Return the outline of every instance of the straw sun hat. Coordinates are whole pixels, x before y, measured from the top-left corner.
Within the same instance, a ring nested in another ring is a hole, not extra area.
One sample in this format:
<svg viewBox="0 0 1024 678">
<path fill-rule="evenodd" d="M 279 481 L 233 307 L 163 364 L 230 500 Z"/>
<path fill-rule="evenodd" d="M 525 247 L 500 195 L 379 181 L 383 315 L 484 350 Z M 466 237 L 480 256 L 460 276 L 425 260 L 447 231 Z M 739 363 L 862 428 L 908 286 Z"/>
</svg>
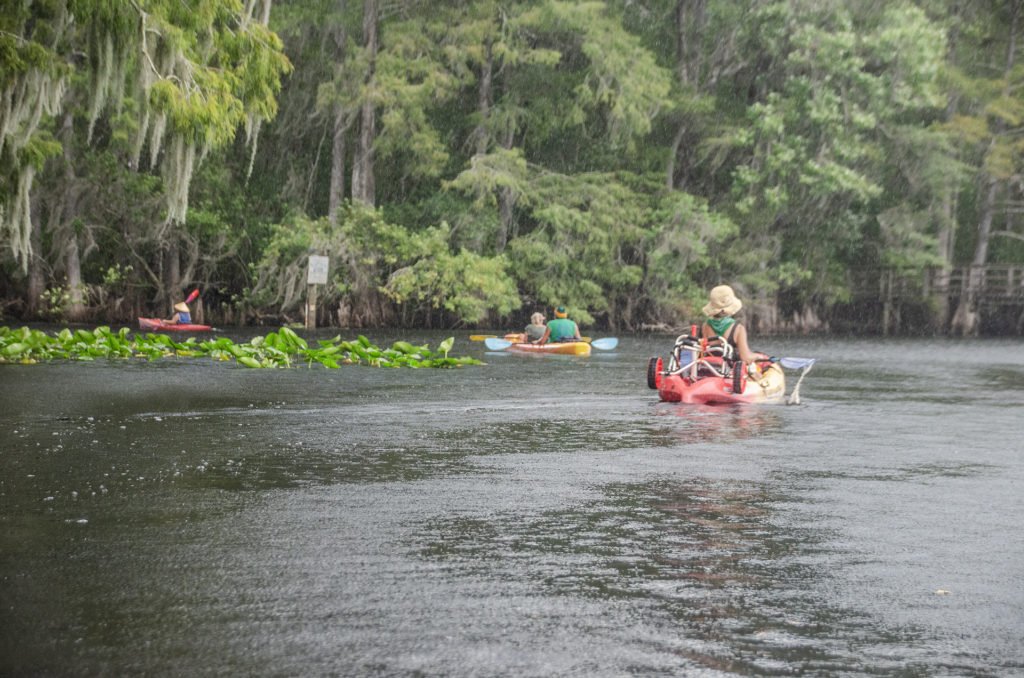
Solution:
<svg viewBox="0 0 1024 678">
<path fill-rule="evenodd" d="M 705 315 L 711 317 L 721 314 L 728 316 L 735 315 L 742 307 L 742 302 L 738 299 L 730 286 L 726 285 L 721 285 L 714 288 L 710 291 L 708 304 L 704 306 L 702 310 Z"/>
<path fill-rule="evenodd" d="M 183 302 L 178 303 L 174 305 L 174 310 L 181 312 L 189 312 L 189 307 Z"/>
</svg>

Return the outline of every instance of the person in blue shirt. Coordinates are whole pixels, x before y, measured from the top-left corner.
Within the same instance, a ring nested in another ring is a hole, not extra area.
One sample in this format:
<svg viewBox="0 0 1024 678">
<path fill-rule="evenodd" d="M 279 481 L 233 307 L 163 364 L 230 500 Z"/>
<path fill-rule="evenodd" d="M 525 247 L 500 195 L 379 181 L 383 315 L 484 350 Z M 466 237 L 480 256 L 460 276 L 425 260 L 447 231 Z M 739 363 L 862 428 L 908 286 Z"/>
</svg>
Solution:
<svg viewBox="0 0 1024 678">
<path fill-rule="evenodd" d="M 166 322 L 170 324 L 191 324 L 191 317 L 189 307 L 185 302 L 178 302 L 174 307 L 175 313 Z"/>
<path fill-rule="evenodd" d="M 537 343 L 543 345 L 549 341 L 554 342 L 561 342 L 582 341 L 578 326 L 575 322 L 569 319 L 565 306 L 559 306 L 554 311 L 555 319 L 548 322 L 544 334 Z"/>
</svg>

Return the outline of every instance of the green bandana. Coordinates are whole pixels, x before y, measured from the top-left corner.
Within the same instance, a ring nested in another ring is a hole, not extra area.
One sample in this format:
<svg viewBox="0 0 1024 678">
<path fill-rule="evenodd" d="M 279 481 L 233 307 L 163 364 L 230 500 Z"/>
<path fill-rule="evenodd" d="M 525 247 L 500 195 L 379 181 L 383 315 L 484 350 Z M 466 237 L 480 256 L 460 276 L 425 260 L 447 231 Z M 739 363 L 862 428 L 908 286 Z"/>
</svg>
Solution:
<svg viewBox="0 0 1024 678">
<path fill-rule="evenodd" d="M 730 316 L 719 318 L 708 318 L 707 322 L 718 336 L 724 336 L 725 332 L 736 322 L 734 318 Z"/>
</svg>

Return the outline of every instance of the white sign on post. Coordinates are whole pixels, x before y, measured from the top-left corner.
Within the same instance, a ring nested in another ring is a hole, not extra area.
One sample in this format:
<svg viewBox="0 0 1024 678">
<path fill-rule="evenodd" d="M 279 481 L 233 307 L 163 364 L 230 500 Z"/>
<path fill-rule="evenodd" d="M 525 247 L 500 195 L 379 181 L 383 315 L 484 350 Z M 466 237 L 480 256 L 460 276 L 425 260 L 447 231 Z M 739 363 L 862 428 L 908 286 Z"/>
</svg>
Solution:
<svg viewBox="0 0 1024 678">
<path fill-rule="evenodd" d="M 308 271 L 307 284 L 312 285 L 317 284 L 326 285 L 328 280 L 328 272 L 329 258 L 325 256 L 314 255 L 310 255 L 308 261 Z"/>
</svg>

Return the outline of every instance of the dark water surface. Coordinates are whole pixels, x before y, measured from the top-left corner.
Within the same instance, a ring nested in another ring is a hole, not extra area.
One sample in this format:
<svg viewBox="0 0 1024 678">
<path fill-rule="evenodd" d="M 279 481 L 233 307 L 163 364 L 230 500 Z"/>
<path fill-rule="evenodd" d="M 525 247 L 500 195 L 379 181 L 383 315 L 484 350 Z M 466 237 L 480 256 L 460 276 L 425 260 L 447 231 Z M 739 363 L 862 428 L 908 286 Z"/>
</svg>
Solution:
<svg viewBox="0 0 1024 678">
<path fill-rule="evenodd" d="M 683 676 L 767 675 L 1024 676 L 1024 345 L 1018 341 L 763 340 L 758 347 L 779 355 L 820 358 L 801 388 L 803 405 L 701 408 L 660 403 L 645 383 L 645 361 L 671 339 L 624 337 L 618 351 L 584 358 L 489 354 L 462 334 L 453 353 L 481 356 L 489 365 L 451 371 L 370 369 L 252 370 L 201 360 L 0 366 L 0 675 Z M 435 344 L 446 335 L 416 333 L 402 338 Z"/>
</svg>

